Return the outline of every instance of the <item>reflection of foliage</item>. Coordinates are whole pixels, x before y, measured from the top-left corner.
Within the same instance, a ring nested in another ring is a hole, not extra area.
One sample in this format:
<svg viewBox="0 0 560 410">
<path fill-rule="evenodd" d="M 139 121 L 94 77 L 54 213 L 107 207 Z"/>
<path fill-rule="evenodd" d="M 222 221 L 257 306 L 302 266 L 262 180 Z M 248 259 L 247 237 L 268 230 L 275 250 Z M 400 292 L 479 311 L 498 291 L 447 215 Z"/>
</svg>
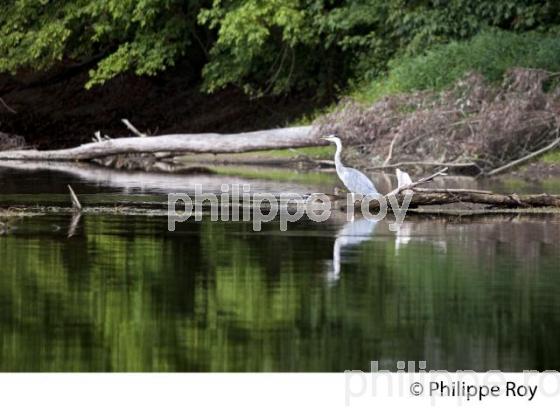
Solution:
<svg viewBox="0 0 560 410">
<path fill-rule="evenodd" d="M 488 369 L 559 368 L 560 357 L 553 343 L 558 328 L 560 304 L 556 296 L 560 282 L 556 274 L 558 248 L 542 246 L 537 258 L 530 259 L 509 244 L 479 245 L 471 236 L 454 239 L 445 254 L 429 243 L 410 243 L 396 255 L 392 239 L 381 237 L 344 251 L 342 280 L 333 286 L 323 282 L 324 261 L 331 258 L 332 237 L 322 234 L 323 226 L 301 224 L 286 234 L 278 232 L 275 226 L 266 226 L 262 233 L 254 233 L 246 223 L 191 223 L 179 225 L 176 233 L 167 233 L 165 219 L 85 216 L 82 233 L 69 240 L 62 234 L 49 234 L 51 225 L 64 223 L 61 217 L 31 218 L 16 235 L 0 238 L 0 259 L 3 265 L 0 281 L 0 370 L 85 371 L 224 371 L 273 370 L 338 371 L 351 368 L 367 368 L 370 360 L 387 360 L 393 368 L 395 360 L 427 360 L 431 367 Z"/>
</svg>

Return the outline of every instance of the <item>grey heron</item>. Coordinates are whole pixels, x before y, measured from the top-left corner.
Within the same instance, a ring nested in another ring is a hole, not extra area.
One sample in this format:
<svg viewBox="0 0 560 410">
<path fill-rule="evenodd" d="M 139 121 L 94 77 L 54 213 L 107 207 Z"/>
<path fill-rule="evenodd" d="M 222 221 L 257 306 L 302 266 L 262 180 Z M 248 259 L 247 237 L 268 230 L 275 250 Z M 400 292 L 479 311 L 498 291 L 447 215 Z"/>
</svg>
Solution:
<svg viewBox="0 0 560 410">
<path fill-rule="evenodd" d="M 378 192 L 373 182 L 363 173 L 353 168 L 346 167 L 342 164 L 341 159 L 342 144 L 340 139 L 333 135 L 330 136 L 322 137 L 322 139 L 332 142 L 336 145 L 336 152 L 334 158 L 335 165 L 338 176 L 348 190 L 349 191 L 354 194 L 368 195 L 377 194 Z"/>
</svg>

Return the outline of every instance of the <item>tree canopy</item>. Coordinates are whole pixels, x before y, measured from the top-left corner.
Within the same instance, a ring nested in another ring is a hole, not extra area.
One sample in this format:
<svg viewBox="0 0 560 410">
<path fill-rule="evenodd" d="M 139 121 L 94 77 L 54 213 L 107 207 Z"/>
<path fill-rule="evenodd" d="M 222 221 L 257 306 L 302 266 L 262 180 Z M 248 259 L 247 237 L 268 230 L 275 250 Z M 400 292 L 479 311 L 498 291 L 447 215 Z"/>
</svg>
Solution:
<svg viewBox="0 0 560 410">
<path fill-rule="evenodd" d="M 46 70 L 54 66 L 96 60 L 86 87 L 93 87 L 125 72 L 133 72 L 139 75 L 155 75 L 185 58 L 200 68 L 205 89 L 211 92 L 230 85 L 242 87 L 247 93 L 264 94 L 280 94 L 300 89 L 312 88 L 321 93 L 331 93 L 350 79 L 371 79 L 386 71 L 389 62 L 396 57 L 422 53 L 428 46 L 469 38 L 488 27 L 519 32 L 534 30 L 546 31 L 555 30 L 560 21 L 560 4 L 555 0 L 203 0 L 6 0 L 1 7 L 0 20 L 0 72 L 17 73 L 23 70 Z"/>
</svg>

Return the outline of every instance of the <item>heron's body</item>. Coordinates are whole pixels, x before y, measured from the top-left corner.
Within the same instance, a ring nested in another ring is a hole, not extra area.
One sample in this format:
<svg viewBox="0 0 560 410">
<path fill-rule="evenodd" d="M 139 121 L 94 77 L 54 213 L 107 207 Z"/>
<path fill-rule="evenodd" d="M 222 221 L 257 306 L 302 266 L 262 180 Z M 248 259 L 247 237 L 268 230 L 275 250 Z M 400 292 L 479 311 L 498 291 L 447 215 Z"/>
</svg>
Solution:
<svg viewBox="0 0 560 410">
<path fill-rule="evenodd" d="M 364 195 L 368 195 L 377 194 L 378 192 L 373 183 L 365 174 L 353 168 L 346 167 L 342 164 L 341 159 L 342 144 L 338 137 L 331 136 L 323 138 L 336 144 L 336 151 L 334 159 L 337 173 L 340 179 L 348 190 L 352 193 Z"/>
</svg>

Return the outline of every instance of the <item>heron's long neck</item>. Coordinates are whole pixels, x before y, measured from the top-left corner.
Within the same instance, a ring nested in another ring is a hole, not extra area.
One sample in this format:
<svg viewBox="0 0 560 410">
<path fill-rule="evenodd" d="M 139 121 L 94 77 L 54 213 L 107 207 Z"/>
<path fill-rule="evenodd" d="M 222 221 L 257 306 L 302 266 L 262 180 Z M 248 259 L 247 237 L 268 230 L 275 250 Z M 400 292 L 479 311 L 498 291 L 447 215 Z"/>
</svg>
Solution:
<svg viewBox="0 0 560 410">
<path fill-rule="evenodd" d="M 341 155 L 342 147 L 341 143 L 337 141 L 336 144 L 336 150 L 334 158 L 335 164 L 335 165 L 337 169 L 343 166 L 341 160 Z"/>
</svg>

